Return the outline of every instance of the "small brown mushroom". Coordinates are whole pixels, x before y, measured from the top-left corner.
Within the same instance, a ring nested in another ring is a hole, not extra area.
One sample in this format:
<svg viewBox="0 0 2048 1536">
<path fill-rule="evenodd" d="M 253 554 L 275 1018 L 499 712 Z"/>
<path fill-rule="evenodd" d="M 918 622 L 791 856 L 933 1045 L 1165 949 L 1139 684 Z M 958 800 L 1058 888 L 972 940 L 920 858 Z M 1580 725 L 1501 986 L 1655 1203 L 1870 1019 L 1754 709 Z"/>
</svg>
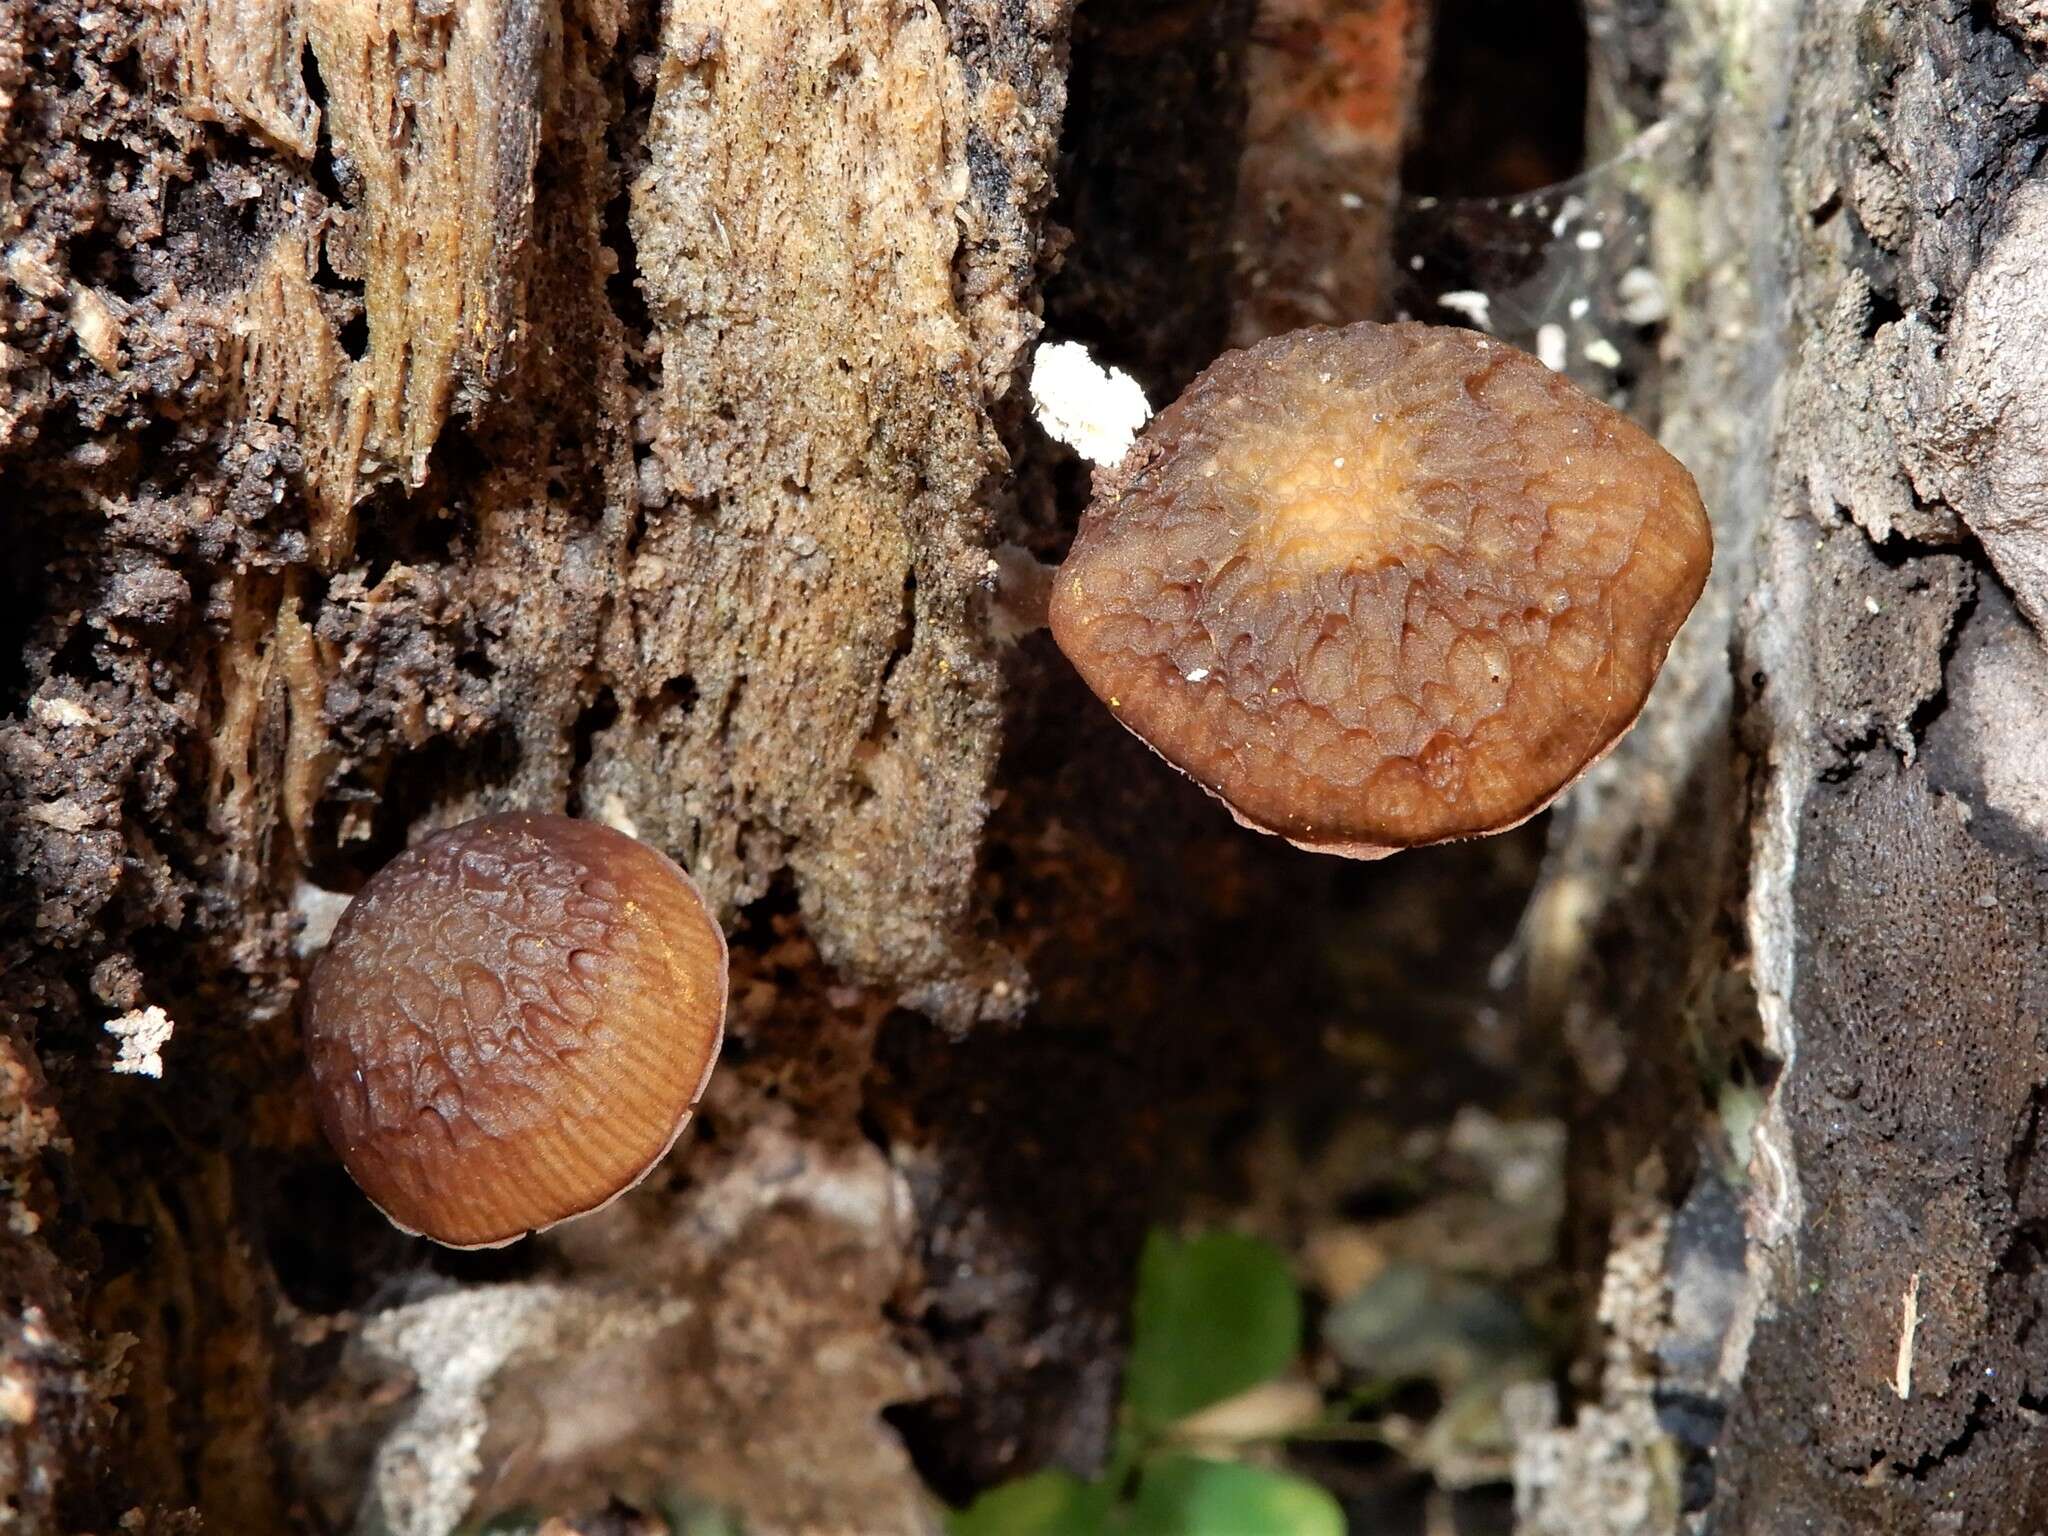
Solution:
<svg viewBox="0 0 2048 1536">
<path fill-rule="evenodd" d="M 483 817 L 436 835 L 400 855 L 371 879 L 342 916 L 309 981 L 304 1032 L 320 1118 L 331 1142 L 364 1192 L 397 1226 L 454 1247 L 496 1246 L 603 1205 L 639 1181 L 676 1141 L 702 1091 L 721 1044 L 727 989 L 726 941 L 687 874 L 660 853 L 606 826 L 558 816 L 514 814 Z"/>
<path fill-rule="evenodd" d="M 1645 432 L 1524 353 L 1471 331 L 1406 323 L 1298 331 L 1222 357 L 1151 423 L 1118 469 L 1105 475 L 1054 587 L 1049 620 L 1059 647 L 1126 726 L 1250 825 L 1308 848 L 1359 858 L 1509 829 L 1541 810 L 1611 746 L 1638 716 L 1675 633 L 1701 592 L 1711 563 L 1711 529 L 1690 474 Z"/>
</svg>

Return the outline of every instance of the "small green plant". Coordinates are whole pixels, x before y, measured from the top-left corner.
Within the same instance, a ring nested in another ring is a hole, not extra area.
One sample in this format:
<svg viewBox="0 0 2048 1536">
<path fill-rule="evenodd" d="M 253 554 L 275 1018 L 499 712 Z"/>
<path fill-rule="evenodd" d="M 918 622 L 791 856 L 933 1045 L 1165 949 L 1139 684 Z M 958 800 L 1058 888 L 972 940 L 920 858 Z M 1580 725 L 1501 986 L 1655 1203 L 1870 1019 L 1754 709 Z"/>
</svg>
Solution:
<svg viewBox="0 0 2048 1536">
<path fill-rule="evenodd" d="M 1192 1415 L 1280 1376 L 1301 1352 L 1302 1304 L 1283 1256 L 1268 1244 L 1229 1232 L 1209 1232 L 1183 1241 L 1156 1230 L 1148 1236 L 1139 1269 L 1117 1444 L 1103 1477 L 1088 1482 L 1061 1471 L 1046 1471 L 995 1488 L 949 1518 L 950 1536 L 1345 1536 L 1345 1520 L 1334 1498 L 1312 1482 L 1256 1466 L 1188 1454 L 1175 1443 L 1175 1427 Z"/>
</svg>

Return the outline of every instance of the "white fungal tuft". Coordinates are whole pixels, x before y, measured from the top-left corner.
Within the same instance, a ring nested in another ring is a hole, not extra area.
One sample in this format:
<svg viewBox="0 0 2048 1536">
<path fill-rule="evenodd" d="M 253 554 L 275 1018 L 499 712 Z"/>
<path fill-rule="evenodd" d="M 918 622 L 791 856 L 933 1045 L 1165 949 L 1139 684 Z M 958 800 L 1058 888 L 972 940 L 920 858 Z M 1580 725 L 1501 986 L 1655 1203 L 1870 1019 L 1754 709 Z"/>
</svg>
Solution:
<svg viewBox="0 0 2048 1536">
<path fill-rule="evenodd" d="M 1152 413 L 1141 389 L 1129 375 L 1099 365 L 1079 343 L 1065 342 L 1040 347 L 1034 359 L 1030 390 L 1037 418 L 1046 432 L 1097 465 L 1113 465 L 1121 460 Z"/>
<path fill-rule="evenodd" d="M 1613 343 L 1604 337 L 1596 337 L 1584 345 L 1583 354 L 1587 360 L 1600 367 L 1611 370 L 1620 368 L 1623 358 Z"/>
<path fill-rule="evenodd" d="M 1490 299 L 1485 293 L 1474 290 L 1455 290 L 1439 294 L 1437 300 L 1439 306 L 1463 315 L 1477 328 L 1490 330 Z"/>
<path fill-rule="evenodd" d="M 174 1031 L 174 1023 L 160 1006 L 152 1006 L 131 1011 L 104 1024 L 104 1030 L 118 1040 L 118 1055 L 111 1067 L 118 1074 L 146 1076 L 161 1079 L 163 1072 L 161 1051 Z"/>
</svg>

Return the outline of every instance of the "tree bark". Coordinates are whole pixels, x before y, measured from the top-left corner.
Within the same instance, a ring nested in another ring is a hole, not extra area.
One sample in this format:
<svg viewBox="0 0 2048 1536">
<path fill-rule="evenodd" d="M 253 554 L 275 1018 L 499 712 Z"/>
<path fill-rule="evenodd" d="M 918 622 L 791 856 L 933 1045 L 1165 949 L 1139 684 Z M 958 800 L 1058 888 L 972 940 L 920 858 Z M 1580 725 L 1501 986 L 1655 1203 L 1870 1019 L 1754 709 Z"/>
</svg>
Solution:
<svg viewBox="0 0 2048 1536">
<path fill-rule="evenodd" d="M 1581 1237 L 1613 1239 L 1604 1279 L 1598 1392 L 1568 1429 L 1526 1439 L 1521 1504 L 1531 1531 L 2033 1532 L 2048 1522 L 2037 1147 L 2048 980 L 2048 823 L 2041 817 L 2041 550 L 2037 371 L 2023 339 L 2038 325 L 2040 18 L 2030 6 L 1858 4 L 1598 8 L 1609 100 L 1643 103 L 1697 131 L 1697 152 L 1651 193 L 1672 313 L 1661 398 L 1667 439 L 1699 476 L 1722 533 L 1715 588 L 1660 699 L 1690 806 L 1720 806 L 1719 817 L 1672 816 L 1665 775 L 1633 816 L 1602 813 L 1570 836 L 1545 894 L 1573 909 L 1547 969 L 1582 1040 L 1621 1030 L 1641 1049 L 1580 1111 L 1599 1125 L 1575 1176 Z"/>
</svg>

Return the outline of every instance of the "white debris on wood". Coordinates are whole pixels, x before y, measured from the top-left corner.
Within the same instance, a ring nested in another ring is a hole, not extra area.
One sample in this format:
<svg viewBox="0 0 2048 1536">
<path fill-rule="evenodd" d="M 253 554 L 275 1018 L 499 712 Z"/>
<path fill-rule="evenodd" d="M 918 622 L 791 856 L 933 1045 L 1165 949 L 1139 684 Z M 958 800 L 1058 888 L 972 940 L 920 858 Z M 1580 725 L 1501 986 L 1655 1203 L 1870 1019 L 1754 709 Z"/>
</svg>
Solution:
<svg viewBox="0 0 2048 1536">
<path fill-rule="evenodd" d="M 1616 281 L 1616 293 L 1622 318 L 1631 325 L 1644 326 L 1654 324 L 1666 318 L 1668 305 L 1662 283 L 1655 272 L 1646 267 L 1636 266 L 1627 271 Z"/>
<path fill-rule="evenodd" d="M 1439 306 L 1463 315 L 1477 327 L 1490 330 L 1490 299 L 1485 293 L 1473 290 L 1455 290 L 1439 294 L 1437 301 Z"/>
<path fill-rule="evenodd" d="M 1621 354 L 1612 342 L 1603 337 L 1596 337 L 1584 346 L 1583 353 L 1587 360 L 1601 367 L 1612 370 L 1620 367 L 1622 360 Z"/>
<path fill-rule="evenodd" d="M 1536 335 L 1536 357 L 1553 372 L 1564 372 L 1568 358 L 1566 333 L 1563 327 L 1555 323 L 1546 323 L 1538 328 Z"/>
<path fill-rule="evenodd" d="M 58 800 L 30 805 L 25 812 L 28 819 L 64 832 L 75 834 L 81 833 L 93 827 L 100 819 L 95 812 L 75 799 L 67 797 Z"/>
<path fill-rule="evenodd" d="M 24 1426 L 34 1421 L 37 1410 L 33 1385 L 24 1375 L 11 1370 L 5 1374 L 0 1374 L 0 1420 L 15 1426 Z"/>
<path fill-rule="evenodd" d="M 1113 465 L 1121 460 L 1152 413 L 1141 388 L 1130 376 L 1098 364 L 1079 343 L 1065 342 L 1040 347 L 1034 358 L 1030 388 L 1036 416 L 1045 431 L 1097 465 Z"/>
<path fill-rule="evenodd" d="M 295 954 L 304 958 L 325 948 L 339 919 L 353 899 L 348 895 L 327 890 L 302 880 L 293 893 L 292 907 L 301 924 L 292 944 Z"/>
<path fill-rule="evenodd" d="M 102 722 L 87 709 L 71 700 L 56 696 L 40 696 L 30 701 L 30 714 L 39 723 L 58 728 L 77 726 L 97 727 Z"/>
<path fill-rule="evenodd" d="M 624 796 L 615 791 L 608 791 L 597 806 L 595 819 L 629 837 L 641 839 L 641 832 Z"/>
<path fill-rule="evenodd" d="M 176 1026 L 161 1007 L 155 1005 L 132 1011 L 105 1023 L 104 1030 L 118 1040 L 118 1055 L 111 1067 L 116 1073 L 161 1079 L 163 1072 L 161 1050 L 171 1037 Z"/>
<path fill-rule="evenodd" d="M 123 366 L 122 345 L 123 327 L 121 319 L 103 296 L 89 287 L 74 284 L 68 318 L 83 351 L 109 375 L 119 375 Z"/>
<path fill-rule="evenodd" d="M 1893 1384 L 1894 1393 L 1902 1400 L 1911 1398 L 1912 1376 L 1919 1316 L 1918 1299 L 1922 1274 L 1916 1270 L 1912 1275 L 1903 1297 L 1901 1330 Z"/>
</svg>

